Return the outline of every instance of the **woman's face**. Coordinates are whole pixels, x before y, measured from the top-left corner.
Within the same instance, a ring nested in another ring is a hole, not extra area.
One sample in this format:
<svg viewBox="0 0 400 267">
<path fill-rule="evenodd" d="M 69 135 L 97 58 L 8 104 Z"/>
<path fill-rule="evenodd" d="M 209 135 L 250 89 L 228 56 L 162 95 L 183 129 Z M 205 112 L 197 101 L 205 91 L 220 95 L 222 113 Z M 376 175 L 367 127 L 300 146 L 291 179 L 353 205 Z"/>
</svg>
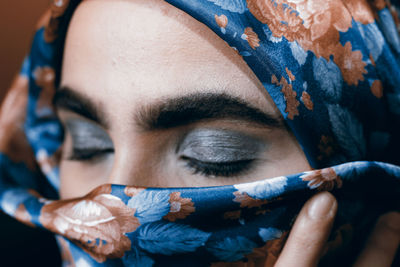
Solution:
<svg viewBox="0 0 400 267">
<path fill-rule="evenodd" d="M 57 93 L 55 102 L 66 133 L 60 170 L 61 182 L 60 196 L 65 198 L 81 196 L 100 184 L 109 183 L 149 187 L 189 187 L 233 184 L 304 171 L 310 168 L 304 155 L 295 138 L 285 127 L 279 112 L 261 84 L 240 56 L 211 30 L 183 12 L 162 1 L 136 0 L 119 0 L 113 1 L 91 0 L 82 3 L 76 11 L 70 25 L 66 41 L 62 72 L 61 87 Z"/>
</svg>

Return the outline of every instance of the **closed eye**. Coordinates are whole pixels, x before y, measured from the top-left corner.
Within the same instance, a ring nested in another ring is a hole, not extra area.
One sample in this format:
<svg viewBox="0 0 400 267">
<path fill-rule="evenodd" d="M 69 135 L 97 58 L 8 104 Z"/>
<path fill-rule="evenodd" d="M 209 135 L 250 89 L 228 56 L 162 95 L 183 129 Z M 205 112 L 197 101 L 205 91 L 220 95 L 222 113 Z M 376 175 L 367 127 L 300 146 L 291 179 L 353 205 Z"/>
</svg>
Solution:
<svg viewBox="0 0 400 267">
<path fill-rule="evenodd" d="M 183 156 L 180 158 L 185 161 L 188 168 L 195 174 L 200 174 L 206 176 L 217 177 L 221 176 L 222 177 L 232 177 L 244 174 L 247 171 L 251 168 L 255 160 L 244 160 L 229 162 L 205 162 Z"/>
<path fill-rule="evenodd" d="M 114 153 L 114 148 L 104 149 L 91 148 L 87 149 L 73 148 L 72 153 L 66 157 L 68 160 L 77 161 L 92 161 L 98 159 L 103 156 L 105 156 L 111 153 Z"/>
<path fill-rule="evenodd" d="M 177 152 L 180 160 L 184 161 L 189 169 L 195 174 L 200 174 L 206 176 L 216 176 L 232 177 L 240 175 L 249 170 L 257 160 L 260 155 L 267 147 L 264 140 L 239 132 L 231 130 L 211 129 L 195 129 L 187 134 L 183 139 L 178 146 Z"/>
<path fill-rule="evenodd" d="M 102 157 L 114 152 L 113 142 L 104 129 L 92 122 L 82 119 L 73 118 L 66 121 L 66 132 L 71 138 L 72 143 L 71 148 L 67 148 L 67 151 L 70 151 L 67 156 L 67 160 L 80 161 L 91 161 L 100 159 Z"/>
</svg>

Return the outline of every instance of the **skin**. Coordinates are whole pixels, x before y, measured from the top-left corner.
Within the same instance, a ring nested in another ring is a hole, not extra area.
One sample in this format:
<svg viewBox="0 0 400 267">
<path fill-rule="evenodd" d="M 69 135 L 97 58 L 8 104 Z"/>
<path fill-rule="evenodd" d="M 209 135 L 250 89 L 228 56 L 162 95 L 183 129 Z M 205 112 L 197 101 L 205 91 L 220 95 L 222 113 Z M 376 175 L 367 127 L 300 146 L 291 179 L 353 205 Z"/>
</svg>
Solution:
<svg viewBox="0 0 400 267">
<path fill-rule="evenodd" d="M 58 107 L 58 114 L 66 130 L 60 169 L 61 184 L 60 193 L 62 198 L 71 198 L 83 195 L 99 185 L 109 183 L 149 187 L 184 187 L 232 184 L 257 180 L 310 170 L 310 166 L 293 134 L 283 126 L 282 117 L 264 88 L 240 56 L 208 28 L 183 12 L 162 1 L 150 0 L 117 0 L 113 1 L 87 0 L 80 5 L 75 12 L 68 31 L 63 59 L 61 87 L 66 87 L 90 100 L 108 124 L 104 125 L 63 107 Z M 264 126 L 245 119 L 231 118 L 207 119 L 164 129 L 143 129 L 135 119 L 145 108 L 155 106 L 168 99 L 206 92 L 232 96 L 281 122 L 279 126 Z M 298 217 L 276 266 L 316 266 L 321 256 L 337 210 L 336 200 L 330 193 L 320 193 L 306 203 Z M 371 262 L 384 260 L 389 265 L 393 258 L 399 241 L 399 228 L 388 227 L 384 220 L 378 225 L 358 262 L 358 266 L 370 266 Z M 210 175 L 205 172 L 196 171 L 187 164 L 187 156 L 203 161 L 234 161 L 242 159 L 238 151 L 248 148 L 254 162 L 244 171 L 231 175 Z M 95 132 L 97 137 L 89 136 L 90 140 L 98 138 L 97 146 L 113 148 L 92 160 L 82 160 L 71 158 L 76 142 L 73 137 L 86 132 Z M 385 249 L 378 245 L 377 233 L 384 237 L 392 236 Z M 399 221 L 399 215 L 395 213 L 389 215 L 389 221 Z M 223 146 L 234 147 L 231 154 Z"/>
</svg>

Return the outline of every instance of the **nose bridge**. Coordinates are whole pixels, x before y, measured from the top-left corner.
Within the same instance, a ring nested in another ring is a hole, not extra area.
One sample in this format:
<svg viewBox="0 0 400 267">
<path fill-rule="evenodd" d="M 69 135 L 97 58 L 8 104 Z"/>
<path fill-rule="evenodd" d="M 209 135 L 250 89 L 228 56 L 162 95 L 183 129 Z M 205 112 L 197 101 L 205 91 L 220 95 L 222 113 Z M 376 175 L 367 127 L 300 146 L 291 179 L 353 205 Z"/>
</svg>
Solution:
<svg viewBox="0 0 400 267">
<path fill-rule="evenodd" d="M 145 158 L 138 148 L 135 148 L 135 146 L 121 143 L 120 146 L 115 148 L 115 157 L 112 169 L 108 178 L 108 183 L 119 184 L 142 187 L 151 186 L 151 166 L 146 166 Z"/>
</svg>

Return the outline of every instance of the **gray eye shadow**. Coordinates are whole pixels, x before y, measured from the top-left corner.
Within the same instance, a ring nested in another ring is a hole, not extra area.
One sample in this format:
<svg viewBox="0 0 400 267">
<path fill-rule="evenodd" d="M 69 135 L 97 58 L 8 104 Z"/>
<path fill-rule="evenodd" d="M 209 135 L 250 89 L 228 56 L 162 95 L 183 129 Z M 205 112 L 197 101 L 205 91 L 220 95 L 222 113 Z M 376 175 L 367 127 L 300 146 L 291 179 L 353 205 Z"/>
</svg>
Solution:
<svg viewBox="0 0 400 267">
<path fill-rule="evenodd" d="M 199 161 L 217 163 L 242 161 L 247 160 L 255 160 L 266 147 L 265 142 L 259 139 L 239 132 L 226 130 L 206 129 L 198 129 L 190 132 L 185 136 L 183 138 L 177 149 L 177 154 L 181 157 L 191 158 Z"/>
<path fill-rule="evenodd" d="M 81 119 L 70 119 L 66 121 L 66 126 L 71 136 L 73 143 L 73 147 L 81 149 L 89 148 L 92 149 L 94 148 L 99 149 L 108 149 L 113 148 L 113 144 L 111 139 L 105 131 L 100 127 L 94 124 Z"/>
</svg>

